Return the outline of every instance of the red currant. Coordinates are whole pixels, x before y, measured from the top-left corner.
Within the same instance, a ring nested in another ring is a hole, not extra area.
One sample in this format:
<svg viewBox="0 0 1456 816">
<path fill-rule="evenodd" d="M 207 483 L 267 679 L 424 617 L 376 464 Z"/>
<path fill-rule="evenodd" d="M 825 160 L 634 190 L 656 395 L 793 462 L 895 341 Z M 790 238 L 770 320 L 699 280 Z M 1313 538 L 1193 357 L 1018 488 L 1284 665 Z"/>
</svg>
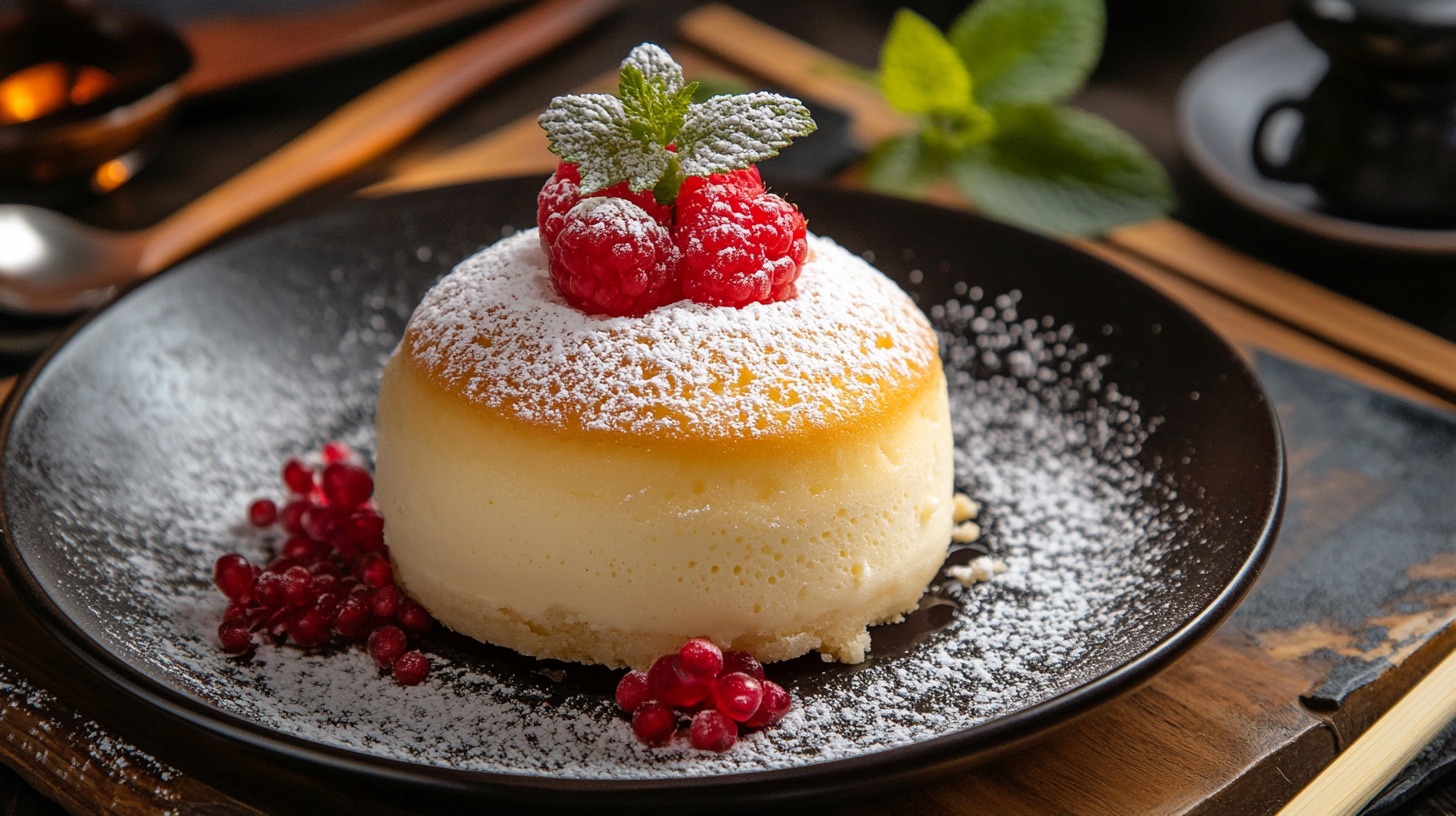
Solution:
<svg viewBox="0 0 1456 816">
<path fill-rule="evenodd" d="M 715 709 L 710 709 L 698 712 L 693 718 L 690 728 L 690 741 L 695 748 L 722 753 L 731 748 L 737 741 L 737 724 Z"/>
<path fill-rule="evenodd" d="M 756 678 L 742 672 L 731 672 L 719 678 L 714 690 L 714 698 L 717 709 L 725 716 L 737 722 L 743 722 L 750 719 L 756 714 L 764 700 L 764 685 Z"/>
<path fill-rule="evenodd" d="M 633 713 L 632 728 L 635 735 L 640 742 L 652 746 L 660 746 L 668 743 L 676 732 L 677 724 L 677 716 L 668 705 L 650 699 L 638 706 Z"/>
</svg>

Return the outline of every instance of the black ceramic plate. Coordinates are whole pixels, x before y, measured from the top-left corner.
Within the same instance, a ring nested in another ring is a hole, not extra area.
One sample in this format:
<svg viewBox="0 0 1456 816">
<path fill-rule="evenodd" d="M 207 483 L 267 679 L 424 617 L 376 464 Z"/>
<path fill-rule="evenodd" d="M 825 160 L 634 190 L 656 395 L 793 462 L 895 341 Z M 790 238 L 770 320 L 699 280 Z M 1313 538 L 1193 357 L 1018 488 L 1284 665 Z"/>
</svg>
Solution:
<svg viewBox="0 0 1456 816">
<path fill-rule="evenodd" d="M 1212 629 L 1247 590 L 1270 546 L 1282 499 L 1283 457 L 1271 406 L 1242 360 L 1190 315 L 1118 271 L 1057 243 L 949 210 L 824 188 L 788 186 L 817 232 L 834 236 L 903 282 L 944 333 L 956 431 L 958 482 L 984 503 L 982 542 L 950 553 L 953 564 L 990 551 L 1010 568 L 991 582 L 968 587 L 942 577 L 908 622 L 875 629 L 872 660 L 851 668 L 802 659 L 774 669 L 796 695 L 797 708 L 779 728 L 748 736 L 724 756 L 638 747 L 608 699 L 616 675 L 601 669 L 531 661 L 443 636 L 430 645 L 437 665 L 428 683 L 408 690 L 377 674 L 361 652 L 312 656 L 291 648 L 262 647 L 251 663 L 226 659 L 213 643 L 223 599 L 208 583 L 213 560 L 227 550 L 261 554 L 267 543 L 238 524 L 249 498 L 275 492 L 278 463 L 336 437 L 370 453 L 376 376 L 420 294 L 456 262 L 514 227 L 533 223 L 535 178 L 375 200 L 233 244 L 140 287 L 81 328 L 21 385 L 6 414 L 0 517 L 6 531 L 5 567 L 30 606 L 126 705 L 148 712 L 182 744 L 237 745 L 243 754 L 339 781 L 374 802 L 514 798 L 544 804 L 589 802 L 595 807 L 711 801 L 719 805 L 851 792 L 973 761 L 1052 728 L 1146 680 Z M 236 786 L 238 771 L 177 751 L 195 772 Z"/>
<path fill-rule="evenodd" d="M 1213 53 L 1191 73 L 1179 92 L 1177 120 L 1181 141 L 1191 162 L 1210 183 L 1234 201 L 1256 212 L 1308 233 L 1339 241 L 1413 252 L 1456 253 L 1456 230 L 1404 228 L 1357 221 L 1324 211 L 1318 193 L 1309 185 L 1271 180 L 1257 172 L 1251 155 L 1254 129 L 1264 109 L 1281 99 L 1304 99 L 1328 69 L 1328 58 L 1291 23 L 1280 23 L 1242 37 Z M 1278 127 L 1270 129 L 1273 140 L 1282 137 Z M 1293 131 L 1282 135 L 1292 141 Z"/>
</svg>

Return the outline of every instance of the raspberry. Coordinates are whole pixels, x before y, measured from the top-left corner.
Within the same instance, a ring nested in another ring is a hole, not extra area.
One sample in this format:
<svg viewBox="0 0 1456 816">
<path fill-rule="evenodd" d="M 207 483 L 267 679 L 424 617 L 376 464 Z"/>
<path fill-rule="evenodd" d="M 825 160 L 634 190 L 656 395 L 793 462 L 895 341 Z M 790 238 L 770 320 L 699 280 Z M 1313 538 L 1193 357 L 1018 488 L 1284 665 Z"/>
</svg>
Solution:
<svg viewBox="0 0 1456 816">
<path fill-rule="evenodd" d="M 584 199 L 565 215 L 564 225 L 551 247 L 550 274 L 556 289 L 571 306 L 587 313 L 637 317 L 678 298 L 674 275 L 678 256 L 671 234 L 638 205 L 622 199 L 601 197 Z"/>
<path fill-rule="evenodd" d="M 583 199 L 580 190 L 580 175 L 576 164 L 562 161 L 538 195 L 537 223 L 543 249 L 549 254 L 556 238 L 564 227 L 566 214 Z M 674 209 L 670 206 L 658 204 L 651 189 L 633 193 L 626 182 L 620 182 L 586 197 L 615 197 L 630 201 L 638 205 L 663 227 L 670 228 Z"/>
<path fill-rule="evenodd" d="M 681 254 L 679 270 L 683 295 L 698 303 L 740 307 L 754 302 L 767 303 L 794 298 L 799 270 L 807 256 L 806 221 L 798 209 L 781 198 L 763 190 L 755 169 L 751 174 L 746 170 L 685 181 L 678 198 L 674 236 Z"/>
<path fill-rule="evenodd" d="M 706 177 L 692 176 L 685 179 L 679 191 L 675 206 L 677 223 L 692 218 L 720 198 L 730 197 L 751 198 L 764 193 L 765 188 L 756 165 L 722 174 L 714 174 Z"/>
</svg>

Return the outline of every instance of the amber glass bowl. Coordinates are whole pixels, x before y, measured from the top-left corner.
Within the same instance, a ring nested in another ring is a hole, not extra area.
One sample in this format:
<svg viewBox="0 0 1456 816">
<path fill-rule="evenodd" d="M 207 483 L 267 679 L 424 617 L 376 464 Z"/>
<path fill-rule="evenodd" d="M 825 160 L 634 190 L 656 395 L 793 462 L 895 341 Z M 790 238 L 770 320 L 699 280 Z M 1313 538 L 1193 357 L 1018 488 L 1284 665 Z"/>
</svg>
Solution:
<svg viewBox="0 0 1456 816">
<path fill-rule="evenodd" d="M 58 0 L 32 0 L 13 10 L 0 11 L 0 201 L 52 202 L 86 192 L 107 192 L 125 182 L 145 160 L 150 143 L 165 127 L 181 96 L 179 81 L 192 65 L 191 55 L 184 41 L 168 27 L 134 14 L 72 6 Z"/>
</svg>

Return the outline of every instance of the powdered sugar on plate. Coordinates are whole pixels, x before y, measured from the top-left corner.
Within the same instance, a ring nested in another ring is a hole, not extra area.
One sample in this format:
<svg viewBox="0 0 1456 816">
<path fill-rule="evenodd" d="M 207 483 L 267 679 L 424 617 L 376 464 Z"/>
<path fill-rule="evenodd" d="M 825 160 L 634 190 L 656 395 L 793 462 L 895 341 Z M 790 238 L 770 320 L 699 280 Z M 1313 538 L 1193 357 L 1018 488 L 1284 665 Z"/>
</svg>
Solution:
<svg viewBox="0 0 1456 816">
<path fill-rule="evenodd" d="M 407 689 L 380 675 L 361 651 L 324 655 L 264 646 L 250 663 L 229 659 L 216 646 L 215 627 L 224 599 L 209 583 L 212 560 L 231 549 L 257 558 L 266 544 L 240 523 L 248 499 L 273 490 L 276 462 L 337 436 L 364 452 L 371 450 L 374 383 L 409 304 L 392 283 L 379 282 L 363 295 L 384 327 L 345 314 L 338 325 L 306 330 L 335 333 L 336 351 L 315 351 L 282 370 L 255 366 L 260 349 L 191 346 L 140 372 L 141 386 L 107 383 L 125 392 L 126 412 L 104 401 L 31 401 L 49 406 L 22 412 L 4 476 L 15 530 L 48 529 L 58 563 L 31 565 L 70 618 L 94 621 L 109 649 L 155 682 L 200 700 L 222 714 L 322 745 L 418 764 L 471 771 L 573 779 L 665 779 L 806 767 L 959 733 L 1061 695 L 1139 655 L 1164 624 L 1149 611 L 1180 588 L 1181 578 L 1160 566 L 1190 512 L 1138 455 L 1159 423 L 1103 376 L 1107 362 L 1077 330 L 1049 316 L 1019 314 L 1015 292 L 984 298 L 977 292 L 929 311 L 941 335 L 951 390 L 958 487 L 982 502 L 980 541 L 951 551 L 952 565 L 989 553 L 1010 567 L 992 582 L 969 587 L 942 575 L 910 622 L 874 630 L 874 658 L 858 667 L 797 663 L 786 671 L 797 706 L 779 727 L 748 736 L 724 755 L 640 747 L 606 695 L 581 692 L 571 678 L 603 670 L 550 664 L 568 677 L 561 683 L 444 645 L 425 684 Z M 62 389 L 108 375 L 105 360 L 58 366 L 46 387 Z M 186 321 L 256 320 L 245 306 L 197 304 Z M 286 326 L 273 342 L 318 348 L 318 341 L 301 342 Z M 167 427 L 139 442 L 137 423 Z"/>
</svg>

